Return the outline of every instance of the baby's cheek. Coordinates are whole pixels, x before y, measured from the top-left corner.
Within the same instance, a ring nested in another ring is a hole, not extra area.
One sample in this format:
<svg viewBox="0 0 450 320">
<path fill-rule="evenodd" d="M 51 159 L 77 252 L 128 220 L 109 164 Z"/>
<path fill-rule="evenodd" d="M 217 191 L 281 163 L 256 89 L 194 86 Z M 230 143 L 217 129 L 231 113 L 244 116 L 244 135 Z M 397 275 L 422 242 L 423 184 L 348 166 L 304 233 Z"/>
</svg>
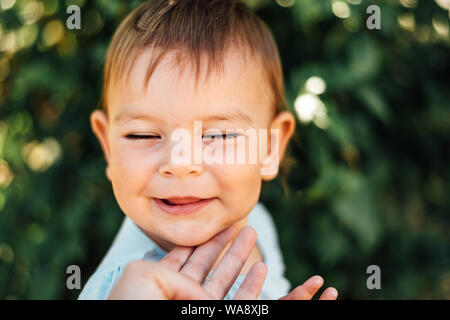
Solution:
<svg viewBox="0 0 450 320">
<path fill-rule="evenodd" d="M 258 200 L 261 187 L 261 178 L 259 172 L 259 167 L 255 165 L 234 165 L 232 166 L 223 166 L 222 170 L 219 171 L 217 179 L 222 189 L 225 201 L 234 208 L 237 212 L 247 213 L 251 210 Z"/>
<path fill-rule="evenodd" d="M 125 148 L 115 153 L 112 160 L 112 164 L 117 178 L 124 180 L 129 184 L 130 180 L 136 182 L 150 178 L 151 174 L 155 171 L 154 166 L 156 156 L 149 152 L 145 152 L 138 150 L 130 150 Z"/>
<path fill-rule="evenodd" d="M 123 211 L 135 211 L 143 204 L 137 203 L 143 200 L 151 171 L 139 158 L 131 159 L 128 155 L 123 154 L 112 159 L 111 163 L 112 183 L 116 198 Z"/>
<path fill-rule="evenodd" d="M 218 179 L 228 192 L 229 191 L 235 192 L 238 190 L 244 191 L 246 190 L 250 190 L 258 186 L 261 180 L 259 172 L 259 167 L 256 165 L 241 165 L 237 164 L 235 165 L 223 165 L 222 168 L 218 172 L 219 177 Z"/>
</svg>

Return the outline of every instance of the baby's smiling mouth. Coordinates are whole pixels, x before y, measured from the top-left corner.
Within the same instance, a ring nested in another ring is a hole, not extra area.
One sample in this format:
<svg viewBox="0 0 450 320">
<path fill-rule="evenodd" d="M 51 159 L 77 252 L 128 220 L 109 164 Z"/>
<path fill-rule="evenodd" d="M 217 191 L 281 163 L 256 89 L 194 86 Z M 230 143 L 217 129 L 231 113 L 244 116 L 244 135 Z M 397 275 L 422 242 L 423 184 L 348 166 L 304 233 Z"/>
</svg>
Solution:
<svg viewBox="0 0 450 320">
<path fill-rule="evenodd" d="M 173 197 L 171 198 L 159 199 L 162 200 L 165 204 L 170 205 L 182 205 L 194 203 L 198 202 L 202 200 L 207 200 L 205 199 L 194 197 Z"/>
<path fill-rule="evenodd" d="M 216 198 L 202 198 L 190 196 L 180 197 L 158 198 L 153 198 L 157 206 L 163 211 L 172 215 L 176 215 L 193 213 L 198 211 L 210 203 L 210 202 Z"/>
</svg>

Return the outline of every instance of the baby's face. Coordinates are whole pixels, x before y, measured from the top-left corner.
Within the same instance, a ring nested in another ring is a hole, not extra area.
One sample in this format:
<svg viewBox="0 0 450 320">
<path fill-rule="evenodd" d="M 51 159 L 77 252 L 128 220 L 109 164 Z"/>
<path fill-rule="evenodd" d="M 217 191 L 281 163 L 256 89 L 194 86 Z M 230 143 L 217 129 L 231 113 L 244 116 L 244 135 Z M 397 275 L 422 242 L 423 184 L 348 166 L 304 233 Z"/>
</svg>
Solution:
<svg viewBox="0 0 450 320">
<path fill-rule="evenodd" d="M 196 164 L 193 160 L 189 164 L 173 161 L 173 148 L 180 141 L 172 141 L 171 136 L 175 129 L 186 129 L 192 136 L 192 159 L 194 155 L 194 121 L 201 121 L 202 130 L 217 129 L 225 133 L 225 129 L 269 129 L 273 122 L 273 110 L 271 93 L 261 66 L 254 62 L 244 63 L 242 59 L 230 51 L 224 62 L 224 72 L 220 74 L 212 73 L 205 82 L 202 76 L 196 89 L 193 69 L 188 66 L 182 75 L 167 56 L 156 69 L 145 88 L 144 81 L 149 51 L 139 57 L 130 74 L 129 82 L 114 86 L 108 94 L 108 118 L 101 118 L 100 111 L 95 111 L 91 118 L 93 128 L 100 140 L 108 161 L 107 175 L 111 182 L 120 208 L 150 237 L 164 247 L 170 248 L 174 245 L 194 246 L 206 241 L 223 229 L 233 224 L 246 225 L 246 217 L 258 200 L 262 181 L 260 159 L 255 163 L 231 163 Z M 237 144 L 235 136 L 230 136 L 226 142 L 236 148 Z M 203 148 L 215 142 L 201 140 Z"/>
</svg>

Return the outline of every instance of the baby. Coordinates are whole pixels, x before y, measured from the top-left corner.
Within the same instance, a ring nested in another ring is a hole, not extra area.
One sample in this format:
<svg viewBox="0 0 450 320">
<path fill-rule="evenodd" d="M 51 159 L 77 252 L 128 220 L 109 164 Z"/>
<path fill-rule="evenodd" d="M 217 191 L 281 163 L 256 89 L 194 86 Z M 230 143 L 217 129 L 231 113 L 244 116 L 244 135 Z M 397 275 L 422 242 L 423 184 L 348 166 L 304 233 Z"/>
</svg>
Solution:
<svg viewBox="0 0 450 320">
<path fill-rule="evenodd" d="M 249 224 L 260 236 L 242 270 L 225 299 L 230 299 L 239 287 L 246 273 L 253 264 L 263 261 L 269 269 L 259 299 L 277 299 L 287 294 L 290 284 L 283 276 L 284 268 L 273 222 L 264 207 L 258 203 L 262 182 L 276 177 L 279 165 L 295 127 L 295 117 L 286 110 L 281 63 L 276 45 L 268 27 L 243 4 L 235 0 L 152 0 L 144 3 L 130 14 L 118 28 L 108 50 L 104 73 L 102 110 L 95 110 L 90 117 L 92 129 L 98 138 L 107 161 L 106 175 L 111 182 L 120 208 L 127 216 L 107 255 L 82 290 L 79 299 L 106 299 L 129 262 L 135 259 L 158 261 L 177 246 L 193 247 L 203 244 L 228 227 L 235 226 L 238 230 Z M 258 143 L 254 143 L 255 133 Z"/>
</svg>

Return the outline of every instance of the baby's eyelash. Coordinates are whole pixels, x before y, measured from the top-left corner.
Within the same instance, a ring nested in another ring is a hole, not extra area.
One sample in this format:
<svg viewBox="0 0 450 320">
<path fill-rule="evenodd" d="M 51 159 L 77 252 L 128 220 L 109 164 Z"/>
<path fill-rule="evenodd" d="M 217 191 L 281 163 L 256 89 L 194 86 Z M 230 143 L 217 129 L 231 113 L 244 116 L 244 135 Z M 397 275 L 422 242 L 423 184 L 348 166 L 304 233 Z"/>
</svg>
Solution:
<svg viewBox="0 0 450 320">
<path fill-rule="evenodd" d="M 219 134 L 219 133 L 217 134 L 203 135 L 202 138 L 208 137 L 210 139 L 229 139 L 234 138 L 240 135 L 238 133 L 224 134 Z"/>
<path fill-rule="evenodd" d="M 152 139 L 159 139 L 160 137 L 161 136 L 153 135 L 138 135 L 130 134 L 125 136 L 127 139 L 134 140 Z"/>
</svg>

